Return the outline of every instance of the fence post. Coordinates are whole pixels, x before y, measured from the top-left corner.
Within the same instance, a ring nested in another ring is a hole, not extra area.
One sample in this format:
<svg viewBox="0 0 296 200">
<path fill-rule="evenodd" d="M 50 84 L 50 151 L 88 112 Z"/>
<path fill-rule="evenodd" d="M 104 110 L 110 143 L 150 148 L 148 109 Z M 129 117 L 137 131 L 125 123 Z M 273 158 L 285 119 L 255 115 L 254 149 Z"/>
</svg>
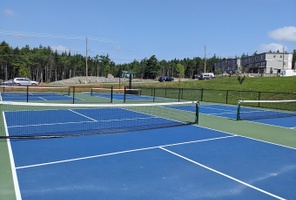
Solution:
<svg viewBox="0 0 296 200">
<path fill-rule="evenodd" d="M 110 102 L 113 103 L 113 86 L 111 86 L 111 98 Z"/>
<path fill-rule="evenodd" d="M 27 99 L 26 99 L 28 103 L 29 99 L 29 86 L 27 84 L 26 93 L 27 93 L 26 96 Z"/>
<path fill-rule="evenodd" d="M 203 91 L 204 89 L 202 87 L 201 92 L 201 101 L 203 101 Z"/>
<path fill-rule="evenodd" d="M 126 86 L 124 86 L 124 104 L 126 101 Z"/>
<path fill-rule="evenodd" d="M 226 90 L 226 104 L 228 104 L 228 90 Z"/>
<path fill-rule="evenodd" d="M 181 99 L 183 99 L 183 97 L 184 89 L 182 87 L 181 92 Z"/>
<path fill-rule="evenodd" d="M 261 100 L 261 92 L 258 92 L 258 100 Z M 258 102 L 258 107 L 260 107 L 260 102 Z"/>
<path fill-rule="evenodd" d="M 75 102 L 75 86 L 73 86 L 73 89 L 72 100 L 73 105 Z"/>
</svg>

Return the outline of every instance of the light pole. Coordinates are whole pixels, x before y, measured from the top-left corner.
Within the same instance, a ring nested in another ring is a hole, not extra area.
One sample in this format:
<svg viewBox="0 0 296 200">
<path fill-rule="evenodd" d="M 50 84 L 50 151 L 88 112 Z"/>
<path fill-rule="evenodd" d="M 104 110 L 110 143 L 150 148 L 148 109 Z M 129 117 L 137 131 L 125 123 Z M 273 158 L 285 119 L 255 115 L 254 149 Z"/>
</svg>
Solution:
<svg viewBox="0 0 296 200">
<path fill-rule="evenodd" d="M 204 73 L 206 73 L 206 44 L 204 47 Z"/>
</svg>

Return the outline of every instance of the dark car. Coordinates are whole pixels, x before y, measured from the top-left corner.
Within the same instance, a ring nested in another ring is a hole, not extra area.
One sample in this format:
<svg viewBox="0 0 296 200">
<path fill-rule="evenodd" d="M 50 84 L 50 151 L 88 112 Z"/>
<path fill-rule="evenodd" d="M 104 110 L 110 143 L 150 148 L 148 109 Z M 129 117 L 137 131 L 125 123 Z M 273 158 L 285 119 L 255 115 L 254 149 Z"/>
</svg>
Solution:
<svg viewBox="0 0 296 200">
<path fill-rule="evenodd" d="M 165 81 L 174 81 L 174 78 L 172 77 L 166 77 Z"/>
<path fill-rule="evenodd" d="M 160 81 L 158 82 L 163 82 L 167 79 L 166 78 L 165 76 L 161 76 L 161 78 L 160 76 L 158 80 Z"/>
<path fill-rule="evenodd" d="M 168 81 L 174 81 L 174 78 L 172 77 L 161 76 L 161 78 L 160 76 L 158 80 L 161 82 Z"/>
</svg>

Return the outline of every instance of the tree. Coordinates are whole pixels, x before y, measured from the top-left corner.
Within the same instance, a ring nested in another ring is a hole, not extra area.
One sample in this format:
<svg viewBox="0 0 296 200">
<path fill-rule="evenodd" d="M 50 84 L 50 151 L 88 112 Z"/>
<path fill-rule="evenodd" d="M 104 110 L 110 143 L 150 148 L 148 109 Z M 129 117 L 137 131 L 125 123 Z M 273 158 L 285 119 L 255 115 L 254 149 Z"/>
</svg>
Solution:
<svg viewBox="0 0 296 200">
<path fill-rule="evenodd" d="M 33 80 L 50 82 L 51 81 L 58 81 L 58 80 L 71 78 L 75 76 L 86 76 L 85 62 L 86 60 L 85 56 L 78 54 L 71 55 L 70 51 L 61 53 L 48 47 L 42 46 L 31 48 L 27 45 L 20 49 L 18 47 L 14 48 L 4 41 L 0 44 L 0 79 L 5 80 L 11 79 L 17 76 L 26 76 Z M 149 79 L 154 79 L 160 75 L 175 77 L 173 76 L 192 78 L 194 75 L 199 74 L 203 71 L 203 59 L 198 57 L 190 59 L 189 57 L 181 60 L 176 59 L 158 61 L 155 55 L 151 56 L 149 59 L 145 58 L 140 61 L 135 60 L 130 63 L 120 64 L 115 64 L 108 55 L 97 55 L 87 58 L 88 64 L 88 74 L 92 76 L 99 76 L 111 74 L 114 76 L 120 76 L 122 70 L 131 71 L 135 77 Z M 212 71 L 214 63 L 217 59 L 215 56 L 207 60 L 208 71 Z M 182 65 L 183 69 L 180 71 L 178 64 Z M 295 61 L 295 52 L 293 58 Z"/>
<path fill-rule="evenodd" d="M 109 73 L 110 75 L 110 67 L 108 64 L 106 67 L 105 65 L 104 72 L 104 77 L 106 77 L 107 79 L 108 75 Z"/>
<path fill-rule="evenodd" d="M 152 56 L 147 60 L 146 68 L 144 74 L 144 78 L 147 79 L 154 79 L 156 78 L 158 74 L 160 69 L 157 58 L 156 58 L 155 55 Z"/>
<path fill-rule="evenodd" d="M 13 50 L 9 45 L 9 44 L 4 41 L 0 44 L 0 51 L 1 55 L 0 57 L 1 75 L 3 80 L 8 80 L 12 76 L 12 72 L 10 67 L 12 63 L 12 54 Z"/>
<path fill-rule="evenodd" d="M 176 66 L 177 70 L 177 74 L 179 78 L 179 83 L 182 77 L 183 78 L 184 78 L 185 70 L 184 66 L 181 64 L 177 64 L 177 68 Z"/>
<path fill-rule="evenodd" d="M 241 96 L 241 86 L 245 79 L 245 75 L 241 77 L 241 75 L 240 77 L 239 75 L 237 79 L 240 85 L 240 98 Z"/>
<path fill-rule="evenodd" d="M 18 75 L 19 73 L 19 76 L 24 77 L 30 77 L 30 72 L 29 67 L 23 64 L 19 67 Z"/>
</svg>

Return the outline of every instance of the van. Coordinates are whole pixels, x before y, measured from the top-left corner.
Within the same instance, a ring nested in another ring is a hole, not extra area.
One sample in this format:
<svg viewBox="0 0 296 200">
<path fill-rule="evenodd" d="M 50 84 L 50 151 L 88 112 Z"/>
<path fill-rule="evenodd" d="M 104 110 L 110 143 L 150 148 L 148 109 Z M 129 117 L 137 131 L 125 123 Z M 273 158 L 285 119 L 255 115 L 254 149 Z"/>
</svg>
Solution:
<svg viewBox="0 0 296 200">
<path fill-rule="evenodd" d="M 215 75 L 212 73 L 203 73 L 199 76 L 199 80 L 206 80 L 215 78 Z"/>
<path fill-rule="evenodd" d="M 13 83 L 14 85 L 25 86 L 35 86 L 39 85 L 39 82 L 33 81 L 27 78 L 19 77 L 21 78 L 15 78 L 13 79 Z"/>
</svg>

